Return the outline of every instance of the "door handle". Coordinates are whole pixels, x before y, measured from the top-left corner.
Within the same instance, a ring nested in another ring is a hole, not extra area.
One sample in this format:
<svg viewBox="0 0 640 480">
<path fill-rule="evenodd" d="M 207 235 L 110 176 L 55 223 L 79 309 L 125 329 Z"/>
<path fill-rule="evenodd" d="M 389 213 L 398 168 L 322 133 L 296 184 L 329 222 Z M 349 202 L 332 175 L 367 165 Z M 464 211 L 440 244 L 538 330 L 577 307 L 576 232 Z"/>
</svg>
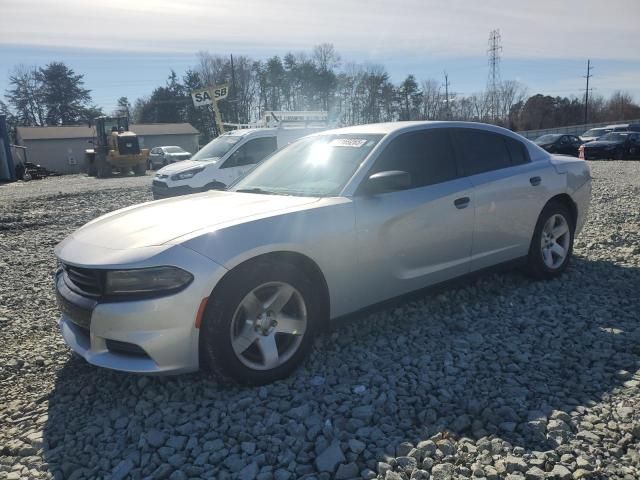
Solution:
<svg viewBox="0 0 640 480">
<path fill-rule="evenodd" d="M 542 181 L 541 177 L 537 176 L 533 176 L 535 177 L 531 177 L 529 180 L 532 186 L 538 186 Z"/>
<path fill-rule="evenodd" d="M 469 205 L 470 201 L 470 197 L 462 197 L 455 200 L 454 199 L 454 204 L 456 208 L 461 209 L 465 208 Z"/>
</svg>

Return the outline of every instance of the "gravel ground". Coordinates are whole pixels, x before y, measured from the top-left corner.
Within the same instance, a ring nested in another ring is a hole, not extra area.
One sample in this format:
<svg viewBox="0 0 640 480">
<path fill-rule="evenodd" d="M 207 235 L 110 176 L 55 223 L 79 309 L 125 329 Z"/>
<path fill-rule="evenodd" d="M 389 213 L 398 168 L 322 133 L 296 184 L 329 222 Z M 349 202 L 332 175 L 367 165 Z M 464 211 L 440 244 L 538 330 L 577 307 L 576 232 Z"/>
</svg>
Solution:
<svg viewBox="0 0 640 480">
<path fill-rule="evenodd" d="M 452 289 L 426 294 L 341 324 L 319 339 L 310 358 L 290 379 L 257 389 L 218 384 L 201 374 L 165 378 L 134 376 L 98 369 L 71 355 L 57 331 L 52 275 L 55 265 L 52 249 L 65 235 L 99 214 L 150 199 L 149 177 L 102 180 L 68 177 L 0 186 L 0 479 L 35 478 L 210 478 L 269 479 L 318 478 L 449 479 L 456 478 L 519 479 L 640 478 L 640 162 L 593 162 L 594 196 L 588 224 L 576 243 L 574 260 L 564 277 L 550 282 L 534 282 L 516 272 L 482 277 Z"/>
</svg>

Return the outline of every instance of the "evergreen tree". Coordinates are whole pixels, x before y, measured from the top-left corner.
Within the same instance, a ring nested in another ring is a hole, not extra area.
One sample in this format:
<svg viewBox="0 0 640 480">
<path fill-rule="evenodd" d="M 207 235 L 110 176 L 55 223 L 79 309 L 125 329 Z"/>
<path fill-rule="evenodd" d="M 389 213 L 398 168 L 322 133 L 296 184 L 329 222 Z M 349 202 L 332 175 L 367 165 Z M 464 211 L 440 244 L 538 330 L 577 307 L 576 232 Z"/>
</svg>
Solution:
<svg viewBox="0 0 640 480">
<path fill-rule="evenodd" d="M 65 125 L 78 123 L 82 119 L 91 99 L 90 90 L 84 88 L 83 75 L 76 73 L 62 62 L 53 62 L 38 70 L 37 76 L 42 85 L 43 99 L 46 110 L 46 124 L 51 125 Z"/>
</svg>

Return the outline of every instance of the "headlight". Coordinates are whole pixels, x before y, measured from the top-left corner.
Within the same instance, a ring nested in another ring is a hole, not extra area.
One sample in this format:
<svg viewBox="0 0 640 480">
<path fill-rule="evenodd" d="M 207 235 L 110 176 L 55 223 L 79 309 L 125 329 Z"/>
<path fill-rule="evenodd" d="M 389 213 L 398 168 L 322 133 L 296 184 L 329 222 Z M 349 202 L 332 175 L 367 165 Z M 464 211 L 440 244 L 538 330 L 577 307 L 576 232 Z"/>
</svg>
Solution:
<svg viewBox="0 0 640 480">
<path fill-rule="evenodd" d="M 193 280 L 193 276 L 189 273 L 177 267 L 164 266 L 162 267 L 157 267 L 137 269 L 108 271 L 106 275 L 105 288 L 105 294 L 110 295 L 143 294 L 175 291 L 185 286 Z"/>
<path fill-rule="evenodd" d="M 172 180 L 182 180 L 191 178 L 204 170 L 204 166 L 199 168 L 189 170 L 176 174 L 171 177 Z"/>
</svg>

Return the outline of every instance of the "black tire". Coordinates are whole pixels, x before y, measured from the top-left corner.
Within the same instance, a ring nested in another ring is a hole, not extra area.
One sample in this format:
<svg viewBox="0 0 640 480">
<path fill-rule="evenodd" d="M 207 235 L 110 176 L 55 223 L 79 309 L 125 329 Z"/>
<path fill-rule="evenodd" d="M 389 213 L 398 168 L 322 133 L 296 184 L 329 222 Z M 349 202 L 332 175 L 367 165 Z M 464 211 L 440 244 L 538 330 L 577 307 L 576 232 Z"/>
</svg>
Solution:
<svg viewBox="0 0 640 480">
<path fill-rule="evenodd" d="M 108 165 L 98 165 L 96 169 L 96 177 L 99 178 L 106 178 L 111 176 L 112 174 L 112 168 Z"/>
<path fill-rule="evenodd" d="M 228 274 L 210 298 L 202 320 L 199 345 L 201 366 L 219 377 L 231 379 L 241 384 L 258 385 L 266 384 L 289 376 L 302 362 L 312 348 L 314 338 L 319 330 L 322 320 L 322 309 L 313 284 L 299 268 L 292 264 L 269 261 L 257 260 L 240 266 Z M 231 332 L 233 317 L 241 302 L 249 292 L 268 282 L 284 282 L 294 287 L 301 295 L 305 303 L 307 318 L 307 327 L 297 348 L 290 358 L 274 368 L 266 370 L 259 370 L 251 368 L 241 361 L 234 351 L 231 342 Z"/>
<path fill-rule="evenodd" d="M 146 174 L 146 165 L 143 163 L 141 163 L 136 165 L 132 168 L 134 175 L 138 176 L 142 176 Z"/>
<path fill-rule="evenodd" d="M 575 227 L 575 220 L 569 208 L 563 203 L 559 201 L 551 201 L 543 209 L 538 219 L 530 245 L 525 269 L 528 274 L 535 278 L 542 279 L 549 279 L 554 278 L 562 274 L 566 269 L 572 256 Z M 546 264 L 543 255 L 541 245 L 543 241 L 543 230 L 548 220 L 555 215 L 561 215 L 565 220 L 568 226 L 568 235 L 569 235 L 567 252 L 562 263 L 555 267 L 551 268 Z"/>
</svg>

